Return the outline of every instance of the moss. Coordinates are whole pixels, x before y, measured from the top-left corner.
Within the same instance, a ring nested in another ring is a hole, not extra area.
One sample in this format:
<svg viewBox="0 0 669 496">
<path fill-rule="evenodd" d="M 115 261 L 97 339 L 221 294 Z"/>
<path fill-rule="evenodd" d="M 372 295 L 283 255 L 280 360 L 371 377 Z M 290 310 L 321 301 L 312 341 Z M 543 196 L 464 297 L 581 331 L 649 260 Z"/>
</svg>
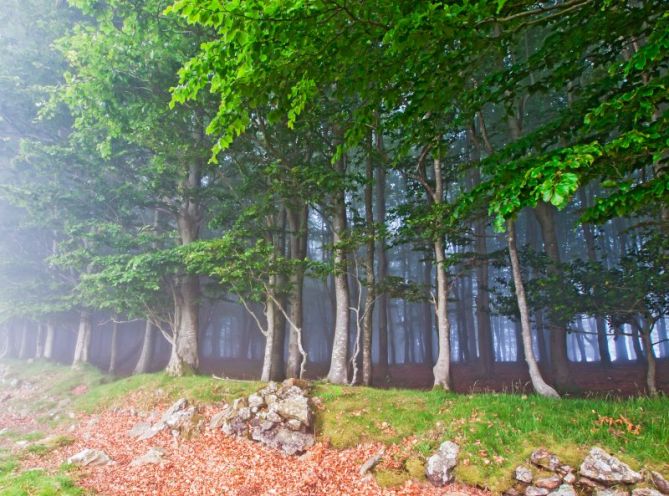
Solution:
<svg viewBox="0 0 669 496">
<path fill-rule="evenodd" d="M 412 478 L 406 471 L 400 470 L 381 469 L 375 472 L 375 477 L 378 484 L 383 488 L 393 487 L 401 485 Z"/>
</svg>

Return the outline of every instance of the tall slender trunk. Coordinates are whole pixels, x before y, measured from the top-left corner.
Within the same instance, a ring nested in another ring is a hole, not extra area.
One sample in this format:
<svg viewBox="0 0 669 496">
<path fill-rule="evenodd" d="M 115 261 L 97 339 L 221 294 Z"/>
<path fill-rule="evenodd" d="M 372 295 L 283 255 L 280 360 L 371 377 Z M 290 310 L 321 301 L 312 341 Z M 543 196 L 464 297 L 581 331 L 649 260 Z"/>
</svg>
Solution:
<svg viewBox="0 0 669 496">
<path fill-rule="evenodd" d="M 40 359 L 44 357 L 44 331 L 45 327 L 42 322 L 38 322 L 36 337 L 35 348 L 35 358 Z"/>
<path fill-rule="evenodd" d="M 80 318 L 74 354 L 72 366 L 73 368 L 77 368 L 89 362 L 89 352 L 92 329 L 92 317 L 89 311 L 85 310 L 80 311 Z"/>
<path fill-rule="evenodd" d="M 424 363 L 433 367 L 433 321 L 432 319 L 433 309 L 428 300 L 421 304 L 421 311 L 423 319 L 423 329 L 424 359 Z M 423 267 L 423 284 L 427 291 L 427 289 L 432 287 L 432 265 L 429 260 L 425 260 Z"/>
<path fill-rule="evenodd" d="M 154 344 L 154 338 L 155 334 L 153 325 L 150 320 L 146 319 L 145 323 L 142 344 L 142 348 L 138 360 L 134 369 L 134 374 L 141 374 L 149 372 L 151 369 L 151 361 Z"/>
<path fill-rule="evenodd" d="M 385 381 L 388 375 L 389 354 L 388 321 L 388 297 L 385 291 L 378 295 L 377 304 L 378 346 L 378 354 L 377 375 Z M 386 171 L 384 166 L 380 166 L 376 172 L 375 184 L 376 206 L 376 219 L 378 224 L 384 227 L 386 220 Z M 378 284 L 383 285 L 388 275 L 388 261 L 385 244 L 385 238 L 382 230 L 379 234 L 377 242 L 377 247 L 378 269 L 376 280 Z M 385 153 L 383 135 L 382 131 L 377 127 L 376 132 L 376 144 L 378 155 L 381 156 Z"/>
<path fill-rule="evenodd" d="M 529 311 L 524 288 L 516 244 L 515 227 L 513 220 L 507 221 L 507 239 L 515 289 L 520 314 L 523 348 L 528 366 L 530 378 L 534 389 L 539 395 L 547 397 L 559 398 L 558 393 L 544 381 L 536 361 L 532 345 Z"/>
<path fill-rule="evenodd" d="M 55 327 L 51 319 L 48 319 L 46 323 L 46 331 L 44 343 L 44 358 L 48 360 L 52 360 L 54 356 L 55 329 Z"/>
<path fill-rule="evenodd" d="M 364 194 L 366 229 L 367 227 L 367 235 L 365 264 L 366 294 L 364 309 L 362 340 L 362 366 L 363 384 L 369 387 L 372 383 L 373 377 L 372 350 L 373 316 L 376 296 L 375 263 L 375 242 L 376 232 L 374 224 L 373 199 L 373 188 L 374 172 L 370 148 L 366 168 L 366 182 Z"/>
<path fill-rule="evenodd" d="M 601 363 L 608 367 L 611 363 L 611 359 L 608 344 L 608 339 L 606 323 L 605 319 L 597 316 L 595 320 L 597 333 L 597 341 Z M 597 262 L 595 239 L 592 226 L 586 223 L 582 224 L 583 233 L 586 245 L 586 250 L 589 262 Z M 587 208 L 587 196 L 584 188 L 579 188 L 579 197 L 583 208 Z"/>
<path fill-rule="evenodd" d="M 569 381 L 569 372 L 566 339 L 566 331 L 562 325 L 549 322 L 551 349 L 551 363 L 555 380 L 558 385 L 563 386 L 568 385 Z M 537 219 L 540 225 L 546 254 L 555 265 L 560 264 L 560 257 L 555 225 L 555 207 L 543 201 L 539 201 L 534 211 Z"/>
<path fill-rule="evenodd" d="M 349 291 L 347 261 L 347 250 L 343 245 L 346 239 L 347 226 L 345 193 L 343 189 L 334 194 L 333 203 L 334 210 L 333 223 L 334 263 L 335 270 L 334 277 L 335 301 L 335 326 L 330 367 L 327 378 L 330 382 L 337 384 L 347 384 L 348 378 L 347 361 L 350 323 L 349 314 Z M 346 167 L 344 159 L 340 159 L 336 166 L 336 171 L 343 177 Z"/>
<path fill-rule="evenodd" d="M 448 317 L 448 278 L 445 267 L 444 243 L 443 239 L 439 238 L 434 242 L 435 260 L 437 283 L 437 292 L 435 304 L 435 310 L 437 322 L 438 340 L 438 357 L 433 369 L 434 383 L 434 387 L 441 387 L 446 390 L 450 390 L 450 335 L 451 331 L 450 324 Z"/>
<path fill-rule="evenodd" d="M 29 327 L 28 320 L 24 320 L 21 332 L 21 336 L 19 350 L 18 359 L 28 359 L 28 341 Z"/>
<path fill-rule="evenodd" d="M 438 357 L 433 369 L 434 387 L 441 387 L 447 390 L 451 389 L 450 378 L 450 370 L 451 350 L 450 339 L 451 329 L 448 314 L 448 296 L 449 290 L 448 277 L 445 265 L 445 242 L 442 234 L 438 234 L 433 241 L 437 286 L 437 294 L 434 302 L 437 322 L 438 340 Z M 441 167 L 441 162 L 438 158 L 433 161 L 435 187 L 431 200 L 436 204 L 442 203 L 444 192 L 444 182 Z"/>
<path fill-rule="evenodd" d="M 186 274 L 176 277 L 174 293 L 175 313 L 172 352 L 166 369 L 167 375 L 180 376 L 196 372 L 199 366 L 198 345 L 200 284 L 198 276 Z M 177 225 L 179 232 L 181 244 L 186 245 L 198 240 L 202 216 L 200 201 L 197 196 L 201 183 L 201 166 L 197 163 L 193 163 L 189 168 L 187 176 L 182 183 L 183 196 L 177 218 Z"/>
<path fill-rule="evenodd" d="M 299 376 L 300 371 L 301 359 L 298 329 L 303 330 L 304 314 L 303 306 L 304 268 L 300 264 L 290 276 L 289 316 L 295 327 L 289 325 L 288 348 L 288 357 L 286 369 L 287 377 L 294 378 Z M 304 261 L 307 255 L 308 225 L 308 206 L 300 205 L 296 208 L 288 208 L 287 217 L 290 234 L 289 239 L 290 255 L 293 260 Z"/>
<path fill-rule="evenodd" d="M 115 318 L 113 319 L 112 326 L 112 332 L 110 350 L 110 359 L 109 364 L 108 373 L 112 375 L 116 373 L 117 369 L 118 349 L 118 329 L 119 325 Z"/>
<path fill-rule="evenodd" d="M 658 396 L 658 392 L 656 382 L 656 359 L 651 339 L 652 325 L 648 319 L 647 322 L 643 329 L 640 329 L 641 338 L 643 343 L 644 351 L 646 358 L 646 382 L 648 395 L 654 397 Z"/>
</svg>

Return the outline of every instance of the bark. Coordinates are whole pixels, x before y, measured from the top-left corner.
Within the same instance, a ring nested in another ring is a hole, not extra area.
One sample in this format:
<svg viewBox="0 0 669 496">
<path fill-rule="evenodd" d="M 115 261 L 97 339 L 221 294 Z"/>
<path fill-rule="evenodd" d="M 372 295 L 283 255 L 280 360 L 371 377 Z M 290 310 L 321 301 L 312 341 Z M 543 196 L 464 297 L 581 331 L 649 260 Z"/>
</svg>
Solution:
<svg viewBox="0 0 669 496">
<path fill-rule="evenodd" d="M 362 366 L 363 384 L 367 386 L 372 385 L 373 370 L 372 357 L 372 347 L 373 317 L 376 295 L 376 284 L 374 268 L 375 258 L 375 234 L 373 204 L 373 183 L 374 175 L 371 157 L 367 160 L 366 169 L 367 182 L 365 186 L 364 198 L 365 206 L 365 217 L 367 230 L 366 255 L 365 261 L 366 295 L 364 306 L 363 328 L 362 335 Z"/>
<path fill-rule="evenodd" d="M 28 337 L 29 329 L 27 320 L 25 320 L 22 327 L 18 358 L 21 359 L 28 359 Z"/>
<path fill-rule="evenodd" d="M 44 358 L 48 360 L 52 360 L 54 356 L 55 329 L 54 323 L 50 320 L 47 320 L 46 327 L 46 331 L 44 345 Z"/>
<path fill-rule="evenodd" d="M 377 375 L 385 382 L 388 375 L 388 366 L 389 362 L 388 353 L 389 344 L 388 333 L 388 298 L 384 291 L 377 297 L 378 353 Z M 376 195 L 377 223 L 383 226 L 386 221 L 386 172 L 383 166 L 377 168 L 375 181 Z M 385 244 L 385 238 L 381 232 L 377 242 L 377 249 L 378 267 L 376 280 L 378 284 L 383 285 L 388 275 L 388 262 Z M 376 146 L 380 156 L 384 154 L 384 145 L 382 133 L 377 130 L 376 137 Z"/>
<path fill-rule="evenodd" d="M 185 275 L 179 277 L 174 293 L 175 307 L 175 322 L 171 355 L 166 370 L 167 374 L 175 377 L 187 375 L 196 372 L 199 365 L 198 346 L 199 318 L 199 307 L 200 285 L 198 276 Z"/>
<path fill-rule="evenodd" d="M 200 283 L 198 276 L 188 275 L 181 275 L 176 278 L 174 292 L 175 316 L 174 321 L 172 351 L 166 370 L 167 374 L 173 376 L 181 376 L 196 372 L 199 365 L 198 347 Z M 201 184 L 201 166 L 194 162 L 189 168 L 187 176 L 182 183 L 183 196 L 177 216 L 177 225 L 182 246 L 198 240 L 202 216 L 201 208 L 197 194 Z"/>
<path fill-rule="evenodd" d="M 427 301 L 421 304 L 423 320 L 423 333 L 424 355 L 424 363 L 433 366 L 433 322 L 432 318 L 433 310 L 429 302 Z M 426 289 L 432 287 L 431 281 L 432 279 L 432 265 L 430 261 L 426 260 L 423 266 L 423 283 Z"/>
<path fill-rule="evenodd" d="M 72 366 L 74 368 L 78 368 L 89 362 L 89 351 L 92 329 L 92 318 L 90 312 L 86 310 L 82 310 L 80 313 L 80 318 Z"/>
<path fill-rule="evenodd" d="M 333 227 L 334 259 L 335 272 L 334 277 L 335 303 L 335 325 L 330 368 L 327 377 L 328 381 L 337 384 L 348 384 L 348 378 L 347 361 L 350 323 L 349 318 L 349 292 L 347 262 L 347 249 L 341 244 L 345 242 L 347 225 L 345 195 L 343 190 L 335 193 L 333 205 L 334 209 Z M 344 160 L 339 160 L 336 169 L 342 176 L 345 171 L 345 165 Z"/>
<path fill-rule="evenodd" d="M 292 378 L 298 377 L 300 372 L 301 356 L 299 346 L 299 336 L 296 328 L 302 330 L 304 318 L 303 302 L 304 269 L 301 264 L 291 275 L 290 280 L 289 311 L 289 317 L 295 327 L 289 326 L 288 347 L 288 359 L 286 369 L 286 376 Z M 287 214 L 288 225 L 290 230 L 290 253 L 292 259 L 303 261 L 307 257 L 308 221 L 308 209 L 306 205 L 301 205 L 297 208 L 289 208 Z"/>
<path fill-rule="evenodd" d="M 134 369 L 134 374 L 141 374 L 150 372 L 152 354 L 154 343 L 155 332 L 151 321 L 147 319 L 145 323 L 143 338 L 142 343 L 142 348 L 138 360 Z"/>
<path fill-rule="evenodd" d="M 437 282 L 437 292 L 435 304 L 435 310 L 437 322 L 438 342 L 438 358 L 433 368 L 434 382 L 434 387 L 441 387 L 446 390 L 450 390 L 450 323 L 448 317 L 448 279 L 445 267 L 444 244 L 443 239 L 437 239 L 434 243 L 435 259 Z"/>
<path fill-rule="evenodd" d="M 35 348 L 35 358 L 40 359 L 44 357 L 44 326 L 42 322 L 38 323 L 36 339 Z"/>
<path fill-rule="evenodd" d="M 563 326 L 548 322 L 548 326 L 550 331 L 551 355 L 551 362 L 554 378 L 557 384 L 561 386 L 566 386 L 569 382 L 569 372 L 566 339 L 566 331 Z M 543 239 L 545 252 L 552 262 L 556 265 L 560 263 L 560 257 L 555 225 L 555 207 L 540 200 L 534 210 L 537 219 L 540 225 Z"/>
<path fill-rule="evenodd" d="M 515 289 L 520 315 L 523 347 L 531 381 L 534 389 L 539 395 L 547 397 L 559 398 L 558 392 L 545 382 L 538 367 L 533 350 L 531 335 L 531 329 L 528 306 L 525 293 L 516 243 L 514 222 L 510 219 L 507 224 L 507 239 Z"/>
<path fill-rule="evenodd" d="M 108 373 L 112 375 L 116 373 L 117 366 L 118 348 L 118 328 L 119 324 L 114 320 L 112 324 L 112 332 L 110 350 L 110 360 L 109 364 Z"/>
<path fill-rule="evenodd" d="M 652 326 L 648 323 L 640 332 L 646 358 L 646 382 L 648 395 L 654 397 L 658 397 L 658 392 L 656 384 L 656 360 L 652 344 L 651 337 Z"/>
<path fill-rule="evenodd" d="M 434 386 L 449 390 L 451 386 L 450 381 L 450 358 L 451 353 L 450 340 L 451 329 L 448 314 L 448 296 L 449 290 L 448 277 L 445 265 L 445 245 L 443 235 L 439 234 L 433 242 L 437 283 L 437 294 L 434 302 L 437 323 L 438 341 L 438 358 L 433 368 Z M 434 168 L 434 179 L 435 185 L 431 200 L 436 204 L 443 202 L 444 184 L 441 168 L 441 163 L 439 159 L 435 159 L 433 164 Z"/>
</svg>

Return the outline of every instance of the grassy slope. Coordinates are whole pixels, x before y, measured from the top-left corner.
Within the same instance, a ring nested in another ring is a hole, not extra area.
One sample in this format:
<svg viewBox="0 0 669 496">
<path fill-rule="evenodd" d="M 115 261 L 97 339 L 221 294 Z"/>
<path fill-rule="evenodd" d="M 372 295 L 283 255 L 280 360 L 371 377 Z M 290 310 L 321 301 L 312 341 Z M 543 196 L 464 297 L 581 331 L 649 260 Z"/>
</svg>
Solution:
<svg viewBox="0 0 669 496">
<path fill-rule="evenodd" d="M 317 431 L 319 436 L 342 448 L 366 441 L 397 443 L 410 436 L 414 439 L 401 454 L 397 469 L 377 474 L 381 483 L 398 483 L 412 475 L 421 476 L 423 460 L 445 439 L 455 440 L 462 446 L 461 461 L 456 472 L 458 480 L 498 490 L 509 486 L 513 468 L 524 461 L 532 449 L 543 446 L 553 449 L 567 463 L 577 465 L 591 445 L 598 445 L 615 453 L 636 468 L 644 465 L 669 475 L 669 398 L 620 400 L 576 399 L 554 401 L 531 396 L 497 394 L 457 395 L 441 391 L 385 390 L 357 387 L 346 387 L 317 383 L 313 393 L 323 400 L 324 408 L 317 414 Z M 40 381 L 33 391 L 36 401 L 31 407 L 37 415 L 42 414 L 64 397 L 72 398 L 71 409 L 89 412 L 122 404 L 126 395 L 133 393 L 148 406 L 183 396 L 200 403 L 228 401 L 256 390 L 260 386 L 258 382 L 222 380 L 199 376 L 176 379 L 160 374 L 141 375 L 114 381 L 91 369 L 76 371 L 63 367 L 42 363 L 28 365 L 9 362 L 13 372 L 17 377 L 30 381 Z M 7 477 L 18 477 L 13 469 L 0 470 L 0 492 Z M 80 384 L 87 384 L 88 392 L 75 398 L 70 391 Z M 638 433 L 629 432 L 624 419 L 640 429 Z M 52 494 L 33 491 L 19 494 Z M 5 457 L 7 464 L 16 462 Z"/>
</svg>

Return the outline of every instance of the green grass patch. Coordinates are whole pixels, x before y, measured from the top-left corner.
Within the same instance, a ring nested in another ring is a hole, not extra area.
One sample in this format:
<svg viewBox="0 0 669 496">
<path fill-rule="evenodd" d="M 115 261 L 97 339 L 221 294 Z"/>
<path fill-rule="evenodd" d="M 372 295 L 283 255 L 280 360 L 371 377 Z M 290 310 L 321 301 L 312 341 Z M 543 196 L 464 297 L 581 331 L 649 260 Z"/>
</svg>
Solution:
<svg viewBox="0 0 669 496">
<path fill-rule="evenodd" d="M 409 455 L 423 461 L 445 440 L 452 440 L 461 445 L 460 463 L 455 472 L 458 480 L 500 491 L 510 486 L 513 469 L 525 461 L 532 450 L 544 446 L 556 452 L 566 464 L 578 465 L 591 446 L 597 445 L 614 453 L 634 467 L 646 466 L 667 474 L 669 469 L 669 398 L 599 399 L 565 399 L 556 401 L 535 396 L 497 394 L 458 395 L 442 391 L 386 390 L 318 384 L 314 393 L 323 400 L 325 407 L 316 420 L 319 436 L 329 439 L 334 447 L 345 448 L 366 441 L 396 443 L 409 436 L 416 436 L 416 443 Z M 401 481 L 397 473 L 380 472 L 376 474 L 380 483 L 387 484 L 396 479 Z M 414 460 L 405 472 L 418 472 L 418 465 Z"/>
</svg>

